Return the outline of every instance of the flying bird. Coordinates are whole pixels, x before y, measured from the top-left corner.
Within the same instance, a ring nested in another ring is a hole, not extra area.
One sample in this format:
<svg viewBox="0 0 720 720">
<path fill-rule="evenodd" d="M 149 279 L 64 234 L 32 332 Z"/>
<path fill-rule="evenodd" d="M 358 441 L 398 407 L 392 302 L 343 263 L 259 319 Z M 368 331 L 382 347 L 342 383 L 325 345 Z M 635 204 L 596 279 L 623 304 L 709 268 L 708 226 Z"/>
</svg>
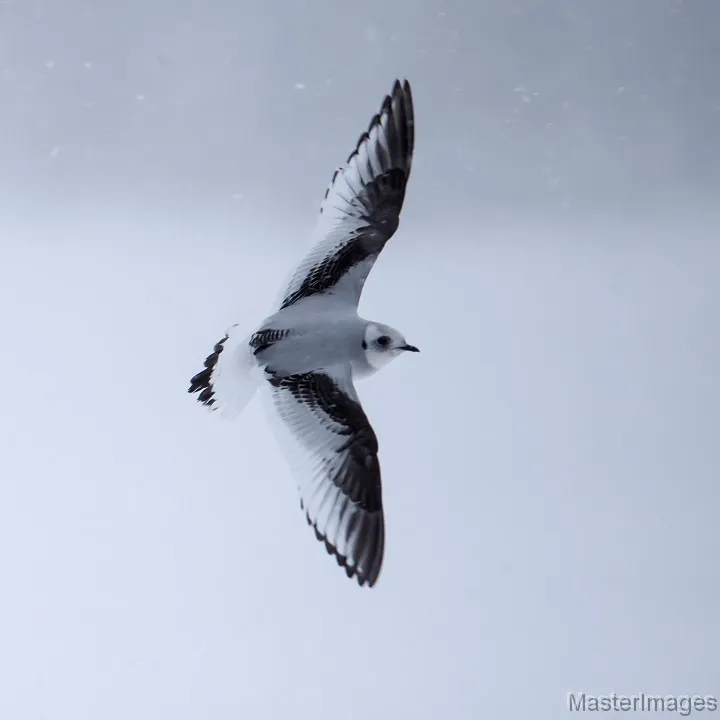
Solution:
<svg viewBox="0 0 720 720">
<path fill-rule="evenodd" d="M 385 324 L 364 319 L 358 316 L 358 305 L 365 281 L 380 253 L 397 230 L 411 167 L 414 145 L 414 112 L 410 84 L 397 80 L 343 166 L 335 171 L 321 206 L 311 248 L 283 289 L 274 312 L 249 335 L 233 325 L 205 360 L 204 369 L 191 379 L 189 393 L 198 393 L 199 402 L 229 417 L 240 413 L 259 387 L 266 400 L 274 429 L 298 484 L 301 506 L 316 535 L 350 578 L 371 588 L 377 581 L 383 560 L 385 537 L 378 440 L 359 399 L 354 382 L 372 375 L 396 357 L 419 349 L 408 343 L 401 332 Z"/>
</svg>

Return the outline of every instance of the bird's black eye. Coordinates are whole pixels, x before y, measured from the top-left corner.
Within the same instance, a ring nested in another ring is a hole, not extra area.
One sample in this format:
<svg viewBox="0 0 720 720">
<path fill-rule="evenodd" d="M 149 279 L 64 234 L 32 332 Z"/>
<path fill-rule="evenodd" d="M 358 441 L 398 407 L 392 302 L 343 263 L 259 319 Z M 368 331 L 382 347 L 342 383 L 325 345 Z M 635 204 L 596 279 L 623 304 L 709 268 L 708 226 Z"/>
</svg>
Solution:
<svg viewBox="0 0 720 720">
<path fill-rule="evenodd" d="M 391 339 L 390 337 L 386 335 L 381 335 L 383 336 L 378 337 L 377 342 L 378 345 L 382 347 L 386 347 L 390 343 Z"/>
</svg>

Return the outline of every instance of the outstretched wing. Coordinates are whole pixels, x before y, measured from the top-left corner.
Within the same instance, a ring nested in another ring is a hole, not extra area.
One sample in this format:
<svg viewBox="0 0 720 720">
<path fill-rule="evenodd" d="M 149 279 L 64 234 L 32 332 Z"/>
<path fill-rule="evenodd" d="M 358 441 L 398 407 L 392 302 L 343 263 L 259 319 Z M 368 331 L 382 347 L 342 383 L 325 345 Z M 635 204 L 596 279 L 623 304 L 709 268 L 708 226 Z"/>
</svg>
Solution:
<svg viewBox="0 0 720 720">
<path fill-rule="evenodd" d="M 373 586 L 380 572 L 384 548 L 384 524 L 377 438 L 360 404 L 351 379 L 350 366 L 288 376 L 270 378 L 268 382 L 270 414 L 281 445 L 287 456 L 298 483 L 302 507 L 316 535 L 350 577 L 355 577 L 360 586 Z"/>
<path fill-rule="evenodd" d="M 357 306 L 366 279 L 378 255 L 397 229 L 411 166 L 414 144 L 414 117 L 412 96 L 409 83 L 396 81 L 390 95 L 386 96 L 378 113 L 373 118 L 367 131 L 360 138 L 344 167 L 336 171 L 326 193 L 314 235 L 314 246 L 296 270 L 283 293 L 279 308 L 285 308 L 304 298 L 315 295 L 332 294 L 335 300 L 343 300 Z"/>
</svg>

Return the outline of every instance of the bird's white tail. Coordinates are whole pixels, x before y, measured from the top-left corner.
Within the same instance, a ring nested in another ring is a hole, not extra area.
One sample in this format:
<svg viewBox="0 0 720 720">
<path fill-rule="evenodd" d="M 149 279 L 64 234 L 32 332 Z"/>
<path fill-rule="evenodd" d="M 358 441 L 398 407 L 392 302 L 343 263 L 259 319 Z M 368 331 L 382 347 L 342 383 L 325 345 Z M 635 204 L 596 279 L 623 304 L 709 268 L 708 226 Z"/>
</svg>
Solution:
<svg viewBox="0 0 720 720">
<path fill-rule="evenodd" d="M 236 417 L 243 411 L 257 390 L 260 377 L 256 360 L 249 343 L 250 336 L 237 325 L 233 325 L 215 345 L 212 353 L 205 359 L 204 368 L 191 379 L 188 393 L 198 393 L 198 401 L 225 417 Z"/>
</svg>

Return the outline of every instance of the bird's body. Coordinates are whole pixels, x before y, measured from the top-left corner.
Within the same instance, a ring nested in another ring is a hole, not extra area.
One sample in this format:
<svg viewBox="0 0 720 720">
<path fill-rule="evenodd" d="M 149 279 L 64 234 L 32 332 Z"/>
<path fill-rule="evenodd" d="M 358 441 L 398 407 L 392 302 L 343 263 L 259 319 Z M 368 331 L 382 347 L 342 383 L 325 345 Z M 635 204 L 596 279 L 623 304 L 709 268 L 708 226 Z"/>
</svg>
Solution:
<svg viewBox="0 0 720 720">
<path fill-rule="evenodd" d="M 405 351 L 417 352 L 394 327 L 362 319 L 356 311 L 364 283 L 378 256 L 397 228 L 414 149 L 414 116 L 410 84 L 396 81 L 391 94 L 387 96 L 343 168 L 336 170 L 323 202 L 312 248 L 295 271 L 280 296 L 277 309 L 248 335 L 235 326 L 216 344 L 203 369 L 192 378 L 189 389 L 203 404 L 228 416 L 240 413 L 259 387 L 267 402 L 278 438 L 298 481 L 302 507 L 317 536 L 350 576 L 371 587 L 376 581 L 382 564 L 385 535 L 377 438 L 355 392 L 354 382 L 371 375 Z"/>
<path fill-rule="evenodd" d="M 367 321 L 359 317 L 357 313 L 343 307 L 336 308 L 314 298 L 308 298 L 297 304 L 281 310 L 274 314 L 261 325 L 257 332 L 260 337 L 267 331 L 280 331 L 276 340 L 264 343 L 254 351 L 257 359 L 275 374 L 282 376 L 316 370 L 320 367 L 351 363 L 354 379 L 359 379 L 372 373 L 372 368 L 367 361 L 362 346 Z"/>
</svg>

